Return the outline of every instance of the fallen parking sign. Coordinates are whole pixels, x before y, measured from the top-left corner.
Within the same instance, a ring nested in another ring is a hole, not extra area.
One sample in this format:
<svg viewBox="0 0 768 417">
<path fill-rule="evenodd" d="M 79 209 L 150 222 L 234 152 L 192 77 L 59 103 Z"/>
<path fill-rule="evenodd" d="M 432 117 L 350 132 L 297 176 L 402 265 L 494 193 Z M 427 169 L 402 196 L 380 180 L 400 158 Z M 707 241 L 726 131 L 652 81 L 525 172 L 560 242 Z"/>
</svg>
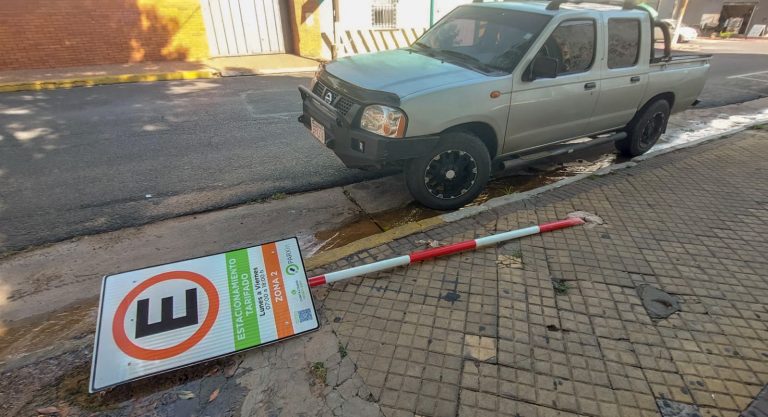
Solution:
<svg viewBox="0 0 768 417">
<path fill-rule="evenodd" d="M 308 284 L 297 240 L 293 238 L 258 246 L 106 276 L 103 280 L 89 391 L 94 392 L 119 384 L 239 351 L 271 343 L 317 329 L 319 325 Z"/>
</svg>

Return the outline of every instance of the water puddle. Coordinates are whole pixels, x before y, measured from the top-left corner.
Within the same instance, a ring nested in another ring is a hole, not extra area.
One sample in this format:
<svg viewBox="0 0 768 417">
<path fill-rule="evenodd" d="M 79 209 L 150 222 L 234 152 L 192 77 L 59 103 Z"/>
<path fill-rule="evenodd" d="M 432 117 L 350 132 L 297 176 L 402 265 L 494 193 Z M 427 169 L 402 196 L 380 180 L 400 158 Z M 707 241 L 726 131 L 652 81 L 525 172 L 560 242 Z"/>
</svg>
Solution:
<svg viewBox="0 0 768 417">
<path fill-rule="evenodd" d="M 602 146 L 558 157 L 543 159 L 525 168 L 498 173 L 488 184 L 486 188 L 469 206 L 479 205 L 491 199 L 505 195 L 528 191 L 580 174 L 593 172 L 599 169 L 628 160 L 614 153 L 612 144 Z M 302 246 L 307 255 L 336 248 L 381 232 L 409 223 L 433 217 L 445 213 L 427 208 L 414 201 L 403 207 L 374 214 L 364 215 L 340 227 L 318 232 Z"/>
<path fill-rule="evenodd" d="M 366 216 L 361 216 L 352 222 L 338 228 L 320 231 L 314 235 L 314 241 L 304 248 L 309 254 L 328 250 L 345 245 L 349 243 L 381 232 L 383 230 L 372 219 Z"/>
</svg>

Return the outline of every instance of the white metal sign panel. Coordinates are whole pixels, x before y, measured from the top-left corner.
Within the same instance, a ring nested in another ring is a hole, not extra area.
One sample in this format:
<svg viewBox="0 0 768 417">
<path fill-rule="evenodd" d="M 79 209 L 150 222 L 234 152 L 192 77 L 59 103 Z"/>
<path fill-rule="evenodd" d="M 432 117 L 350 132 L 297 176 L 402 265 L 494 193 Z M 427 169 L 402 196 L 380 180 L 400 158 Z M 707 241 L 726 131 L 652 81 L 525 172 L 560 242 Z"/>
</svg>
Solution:
<svg viewBox="0 0 768 417">
<path fill-rule="evenodd" d="M 202 12 L 210 50 L 212 56 L 237 56 L 286 52 L 283 28 L 283 17 L 281 13 L 281 0 L 201 0 Z"/>
<path fill-rule="evenodd" d="M 270 343 L 317 329 L 319 325 L 307 280 L 297 240 L 293 238 L 258 246 L 107 276 L 103 281 L 89 391 L 94 392 L 122 383 L 224 355 Z"/>
</svg>

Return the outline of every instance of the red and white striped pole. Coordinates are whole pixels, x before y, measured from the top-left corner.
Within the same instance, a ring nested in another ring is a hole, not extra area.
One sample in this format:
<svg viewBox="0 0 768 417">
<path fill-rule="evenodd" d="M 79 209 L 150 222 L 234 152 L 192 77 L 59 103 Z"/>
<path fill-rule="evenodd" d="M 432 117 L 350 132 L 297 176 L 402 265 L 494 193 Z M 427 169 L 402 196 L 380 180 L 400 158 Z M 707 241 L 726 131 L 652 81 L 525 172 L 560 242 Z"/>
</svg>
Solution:
<svg viewBox="0 0 768 417">
<path fill-rule="evenodd" d="M 329 273 L 309 278 L 310 288 L 362 275 L 381 271 L 437 257 L 493 245 L 505 241 L 527 236 L 551 231 L 578 225 L 585 224 L 584 220 L 576 217 L 501 233 L 430 249 L 413 252 L 411 254 L 388 259 L 368 264 Z"/>
</svg>

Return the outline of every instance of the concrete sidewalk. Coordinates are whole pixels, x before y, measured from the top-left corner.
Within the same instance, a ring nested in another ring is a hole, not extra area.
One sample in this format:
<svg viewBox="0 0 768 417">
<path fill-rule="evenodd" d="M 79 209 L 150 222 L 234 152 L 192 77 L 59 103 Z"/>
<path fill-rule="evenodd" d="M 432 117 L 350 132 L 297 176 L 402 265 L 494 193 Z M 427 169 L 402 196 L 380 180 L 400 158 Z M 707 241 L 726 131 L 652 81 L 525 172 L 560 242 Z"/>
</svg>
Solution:
<svg viewBox="0 0 768 417">
<path fill-rule="evenodd" d="M 578 209 L 602 215 L 604 226 L 573 228 L 403 268 L 314 290 L 323 324 L 319 333 L 120 387 L 99 396 L 85 394 L 95 311 L 91 307 L 53 318 L 16 342 L 15 346 L 45 345 L 56 339 L 57 354 L 13 360 L 0 370 L 0 414 L 27 415 L 42 407 L 53 407 L 70 415 L 240 415 L 409 416 L 676 416 L 687 410 L 703 416 L 735 416 L 749 407 L 766 407 L 765 401 L 751 402 L 768 381 L 768 261 L 768 180 L 764 157 L 768 151 L 768 132 L 756 128 L 728 138 L 658 156 L 608 175 L 596 176 L 512 203 L 491 204 L 480 214 L 445 224 L 353 254 L 309 273 L 320 273 L 424 248 L 424 241 L 437 240 L 443 244 L 561 218 Z M 676 295 L 683 310 L 664 320 L 651 320 L 638 299 L 637 288 L 648 283 Z M 54 339 L 46 336 L 52 327 L 69 329 Z M 36 292 L 47 287 L 44 276 L 35 276 Z M 99 251 L 122 244 L 105 242 Z"/>
<path fill-rule="evenodd" d="M 314 71 L 318 65 L 317 61 L 289 54 L 213 58 L 203 62 L 189 62 L 173 61 L 102 65 L 85 67 L 0 71 L 0 92 L 33 91 L 123 83 L 198 79 L 245 75 L 263 75 Z"/>
</svg>

